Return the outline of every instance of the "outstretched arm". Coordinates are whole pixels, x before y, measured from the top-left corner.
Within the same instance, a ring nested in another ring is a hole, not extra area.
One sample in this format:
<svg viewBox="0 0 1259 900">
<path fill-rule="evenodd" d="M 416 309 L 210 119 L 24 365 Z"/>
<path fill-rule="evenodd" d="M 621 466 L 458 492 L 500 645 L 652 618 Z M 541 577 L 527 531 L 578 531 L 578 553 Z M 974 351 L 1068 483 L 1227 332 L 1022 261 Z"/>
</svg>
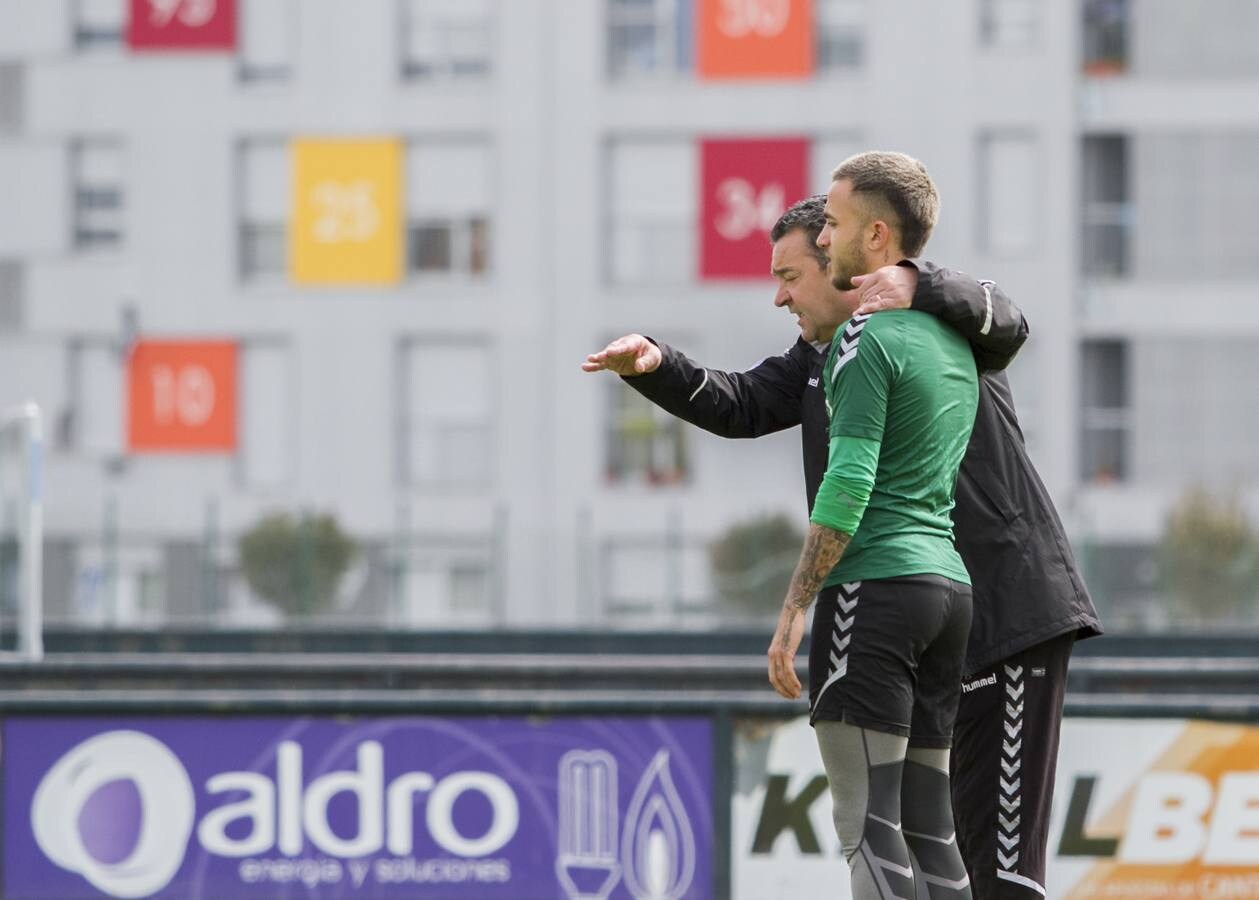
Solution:
<svg viewBox="0 0 1259 900">
<path fill-rule="evenodd" d="M 587 372 L 610 371 L 625 377 L 630 377 L 655 371 L 661 365 L 662 357 L 660 349 L 654 342 L 640 334 L 629 334 L 616 339 L 611 342 L 601 350 L 587 356 L 581 368 Z"/>
<path fill-rule="evenodd" d="M 584 371 L 612 371 L 622 376 L 626 384 L 671 414 L 724 438 L 753 438 L 799 424 L 801 400 L 808 381 L 811 360 L 817 352 L 802 340 L 783 354 L 767 358 L 751 370 L 735 373 L 701 367 L 677 350 L 637 333 L 616 339 L 598 353 L 589 355 L 582 367 Z"/>
</svg>

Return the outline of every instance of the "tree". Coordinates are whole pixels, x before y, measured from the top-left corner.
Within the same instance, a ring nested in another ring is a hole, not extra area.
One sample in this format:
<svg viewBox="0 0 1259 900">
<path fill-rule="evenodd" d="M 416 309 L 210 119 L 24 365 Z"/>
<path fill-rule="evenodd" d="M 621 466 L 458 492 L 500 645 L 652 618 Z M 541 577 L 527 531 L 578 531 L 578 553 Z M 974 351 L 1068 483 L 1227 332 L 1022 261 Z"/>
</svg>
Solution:
<svg viewBox="0 0 1259 900">
<path fill-rule="evenodd" d="M 238 545 L 240 563 L 246 581 L 253 592 L 288 615 L 308 615 L 325 609 L 335 596 L 340 581 L 356 552 L 354 541 L 343 533 L 333 516 L 303 513 L 299 518 L 287 513 L 274 513 L 264 517 L 240 537 Z"/>
<path fill-rule="evenodd" d="M 1164 580 L 1178 609 L 1189 616 L 1206 621 L 1237 617 L 1254 604 L 1259 576 L 1256 533 L 1236 497 L 1217 497 L 1201 488 L 1193 488 L 1182 496 L 1168 516 L 1159 548 L 1159 557 Z"/>
<path fill-rule="evenodd" d="M 720 601 L 748 613 L 775 614 L 786 592 L 804 541 L 804 534 L 786 514 L 769 514 L 735 524 L 713 541 L 709 548 L 710 562 Z"/>
</svg>

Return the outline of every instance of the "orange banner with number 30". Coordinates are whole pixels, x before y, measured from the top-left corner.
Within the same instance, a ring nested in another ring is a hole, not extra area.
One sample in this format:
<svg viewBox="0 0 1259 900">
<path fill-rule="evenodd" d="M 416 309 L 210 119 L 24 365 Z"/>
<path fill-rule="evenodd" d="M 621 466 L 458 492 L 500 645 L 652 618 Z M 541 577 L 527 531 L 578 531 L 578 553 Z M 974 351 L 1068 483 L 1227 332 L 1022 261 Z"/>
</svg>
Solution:
<svg viewBox="0 0 1259 900">
<path fill-rule="evenodd" d="M 703 79 L 779 78 L 807 78 L 814 69 L 812 0 L 697 0 L 698 42 L 697 72 Z"/>
</svg>

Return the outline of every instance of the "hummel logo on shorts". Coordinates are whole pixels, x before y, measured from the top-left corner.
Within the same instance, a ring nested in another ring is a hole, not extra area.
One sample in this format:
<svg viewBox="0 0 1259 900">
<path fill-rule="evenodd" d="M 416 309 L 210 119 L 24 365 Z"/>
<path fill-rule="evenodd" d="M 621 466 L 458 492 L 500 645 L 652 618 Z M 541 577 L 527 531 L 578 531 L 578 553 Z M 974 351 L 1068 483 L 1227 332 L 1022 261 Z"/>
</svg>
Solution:
<svg viewBox="0 0 1259 900">
<path fill-rule="evenodd" d="M 963 682 L 962 687 L 963 691 L 967 693 L 971 692 L 979 688 L 991 686 L 995 685 L 997 680 L 995 673 L 985 677 L 977 678 L 969 682 Z"/>
</svg>

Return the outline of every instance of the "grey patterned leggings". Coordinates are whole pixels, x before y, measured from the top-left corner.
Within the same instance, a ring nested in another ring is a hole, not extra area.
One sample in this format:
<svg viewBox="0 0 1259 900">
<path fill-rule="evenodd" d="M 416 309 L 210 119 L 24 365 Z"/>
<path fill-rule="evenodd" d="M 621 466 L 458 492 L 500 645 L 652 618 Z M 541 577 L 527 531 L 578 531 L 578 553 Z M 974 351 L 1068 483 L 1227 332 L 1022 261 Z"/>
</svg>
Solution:
<svg viewBox="0 0 1259 900">
<path fill-rule="evenodd" d="M 815 729 L 834 804 L 834 824 L 850 870 L 853 900 L 972 900 L 971 889 L 957 845 L 949 793 L 948 750 L 909 748 L 907 738 L 833 721 L 817 721 Z"/>
</svg>

